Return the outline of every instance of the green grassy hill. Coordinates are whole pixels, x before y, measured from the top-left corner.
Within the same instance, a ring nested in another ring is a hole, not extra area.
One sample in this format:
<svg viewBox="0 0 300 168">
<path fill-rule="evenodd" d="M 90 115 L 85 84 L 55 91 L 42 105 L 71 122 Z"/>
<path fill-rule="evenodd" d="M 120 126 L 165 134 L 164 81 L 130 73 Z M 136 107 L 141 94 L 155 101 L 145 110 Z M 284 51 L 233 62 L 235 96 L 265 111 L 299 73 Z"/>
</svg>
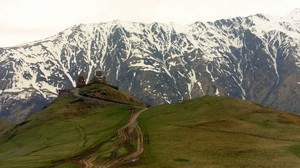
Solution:
<svg viewBox="0 0 300 168">
<path fill-rule="evenodd" d="M 138 119 L 143 133 L 144 151 L 135 163 L 116 166 L 115 167 L 159 168 L 174 168 L 188 167 L 192 168 L 209 167 L 300 167 L 300 117 L 292 114 L 278 112 L 253 103 L 228 97 L 216 97 L 204 96 L 204 97 L 185 101 L 180 103 L 152 107 L 142 113 Z M 130 142 L 125 144 L 111 156 L 107 151 L 121 139 L 117 135 L 118 130 L 125 125 L 130 117 L 130 112 L 133 106 L 144 106 L 144 104 L 133 98 L 108 86 L 102 85 L 92 85 L 80 89 L 79 93 L 87 97 L 114 102 L 104 104 L 73 96 L 65 96 L 57 99 L 40 112 L 33 115 L 25 122 L 18 125 L 0 137 L 0 167 L 10 168 L 25 167 L 79 167 L 83 165 L 79 162 L 83 158 L 97 158 L 95 162 L 100 163 L 104 158 L 125 156 L 130 153 L 135 144 Z"/>
<path fill-rule="evenodd" d="M 10 168 L 25 167 L 51 167 L 55 166 L 66 167 L 79 167 L 77 161 L 92 153 L 106 151 L 109 147 L 113 145 L 117 130 L 125 124 L 131 114 L 130 112 L 132 108 L 131 104 L 136 104 L 143 105 L 143 104 L 127 95 L 107 86 L 92 85 L 80 90 L 87 91 L 92 86 L 95 93 L 100 92 L 104 89 L 109 91 L 106 96 L 119 103 L 119 97 L 128 98 L 128 101 L 122 99 L 122 104 L 117 104 L 95 103 L 72 96 L 63 96 L 56 99 L 55 101 L 40 112 L 36 113 L 30 117 L 24 122 L 18 125 L 0 137 L 0 167 Z"/>
<path fill-rule="evenodd" d="M 212 97 L 206 96 L 204 97 L 190 100 L 175 104 L 157 106 L 146 111 L 140 116 L 139 120 L 143 127 L 146 144 L 142 159 L 137 167 L 168 167 L 177 168 L 188 167 L 192 168 L 207 167 L 280 167 L 284 168 L 289 167 L 300 167 L 300 117 L 292 114 L 278 112 L 261 106 L 251 102 L 236 99 L 228 97 Z"/>
<path fill-rule="evenodd" d="M 41 112 L 37 113 L 31 117 L 24 123 L 19 125 L 8 134 L 1 137 L 0 142 L 0 167 L 41 167 L 50 166 L 57 160 L 68 158 L 78 155 L 83 151 L 99 143 L 104 142 L 114 135 L 118 128 L 125 124 L 130 114 L 127 107 L 123 106 L 105 106 L 92 104 L 88 105 L 83 102 L 77 102 L 69 98 L 60 98 Z"/>
</svg>

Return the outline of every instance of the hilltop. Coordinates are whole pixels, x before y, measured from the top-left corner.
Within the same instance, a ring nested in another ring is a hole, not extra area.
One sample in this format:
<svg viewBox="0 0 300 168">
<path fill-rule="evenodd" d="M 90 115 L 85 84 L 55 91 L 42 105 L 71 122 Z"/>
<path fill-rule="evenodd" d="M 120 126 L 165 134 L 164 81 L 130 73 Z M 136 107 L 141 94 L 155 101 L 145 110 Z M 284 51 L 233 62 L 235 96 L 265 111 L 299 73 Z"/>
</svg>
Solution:
<svg viewBox="0 0 300 168">
<path fill-rule="evenodd" d="M 108 85 L 100 84 L 93 84 L 75 90 L 71 93 L 60 97 L 41 111 L 32 115 L 24 122 L 17 125 L 0 137 L 0 162 L 2 167 L 95 167 L 99 166 L 108 167 L 135 167 L 139 168 L 166 167 L 207 167 L 293 167 L 300 164 L 300 116 L 292 114 L 280 112 L 267 108 L 255 103 L 228 97 L 218 97 L 206 96 L 178 103 L 162 105 L 146 108 L 145 104 L 130 96 Z"/>
<path fill-rule="evenodd" d="M 139 120 L 145 132 L 146 138 L 144 157 L 141 164 L 136 167 L 171 167 L 176 168 L 187 167 L 191 168 L 206 167 L 280 167 L 298 167 L 300 164 L 300 116 L 288 113 L 280 112 L 262 106 L 258 104 L 229 97 L 217 97 L 206 96 L 190 100 L 179 103 L 167 105 L 163 105 L 151 108 L 142 114 Z"/>
<path fill-rule="evenodd" d="M 87 86 L 80 89 L 78 93 L 83 96 L 84 96 L 97 99 L 100 100 L 106 101 L 106 103 L 104 102 L 102 103 L 106 104 L 110 102 L 111 103 L 123 104 L 127 104 L 135 106 L 145 106 L 145 103 L 140 102 L 140 101 L 133 97 L 128 95 L 125 93 L 117 89 L 116 87 L 104 84 L 93 84 L 91 85 L 87 85 Z"/>
<path fill-rule="evenodd" d="M 146 107 L 145 105 L 134 98 L 108 85 L 102 84 L 92 84 L 75 90 L 71 93 L 58 97 L 54 102 L 50 104 L 41 111 L 32 115 L 24 122 L 17 125 L 12 129 L 4 134 L 0 139 L 0 159 L 1 167 L 48 167 L 59 166 L 63 167 L 70 166 L 82 166 L 86 165 L 89 159 L 101 153 L 102 161 L 109 158 L 112 154 L 116 157 L 122 156 L 132 152 L 135 148 L 134 139 L 130 139 L 131 144 L 123 140 L 123 137 L 118 135 L 118 132 L 136 112 Z M 127 136 L 127 131 L 121 132 Z M 129 130 L 135 128 L 127 128 Z"/>
</svg>

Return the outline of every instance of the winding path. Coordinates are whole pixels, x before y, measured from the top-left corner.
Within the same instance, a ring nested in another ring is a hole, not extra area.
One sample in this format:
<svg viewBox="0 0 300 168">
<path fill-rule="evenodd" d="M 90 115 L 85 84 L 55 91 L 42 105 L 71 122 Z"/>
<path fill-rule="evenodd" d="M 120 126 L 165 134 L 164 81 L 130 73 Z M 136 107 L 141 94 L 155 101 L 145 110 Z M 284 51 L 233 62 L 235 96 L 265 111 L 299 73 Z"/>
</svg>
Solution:
<svg viewBox="0 0 300 168">
<path fill-rule="evenodd" d="M 146 108 L 135 113 L 135 110 L 132 111 L 132 114 L 127 124 L 118 130 L 118 134 L 124 139 L 120 142 L 122 143 L 116 143 L 119 145 L 130 139 L 132 139 L 136 142 L 137 146 L 135 151 L 134 152 L 123 157 L 114 159 L 110 159 L 105 162 L 101 164 L 99 168 L 107 168 L 116 165 L 134 162 L 138 160 L 139 159 L 138 156 L 142 153 L 144 148 L 143 147 L 144 143 L 143 142 L 143 134 L 141 129 L 137 121 L 136 121 L 140 114 L 146 110 L 148 109 Z M 136 135 L 134 138 L 133 133 L 135 129 Z"/>
<path fill-rule="evenodd" d="M 121 140 L 117 141 L 111 148 L 106 151 L 102 153 L 96 153 L 91 156 L 88 158 L 81 159 L 79 162 L 81 165 L 81 167 L 87 168 L 91 168 L 95 167 L 100 168 L 108 168 L 113 166 L 127 163 L 131 163 L 139 160 L 139 155 L 143 152 L 144 148 L 143 133 L 138 123 L 137 119 L 147 108 L 143 107 L 143 109 L 137 112 L 136 111 L 136 107 L 131 110 L 131 115 L 126 125 L 125 125 L 118 130 L 117 133 Z M 136 145 L 136 149 L 132 152 L 124 156 L 118 158 L 114 155 L 120 148 L 124 143 L 128 142 L 129 141 L 133 141 Z M 98 99 L 89 97 L 86 97 L 79 94 L 79 89 L 77 88 L 73 91 L 73 95 L 84 100 L 91 101 L 95 101 L 95 102 L 99 101 Z M 100 163 L 98 163 L 95 161 L 106 153 L 111 153 L 112 156 Z M 119 103 L 114 103 L 117 104 Z"/>
</svg>

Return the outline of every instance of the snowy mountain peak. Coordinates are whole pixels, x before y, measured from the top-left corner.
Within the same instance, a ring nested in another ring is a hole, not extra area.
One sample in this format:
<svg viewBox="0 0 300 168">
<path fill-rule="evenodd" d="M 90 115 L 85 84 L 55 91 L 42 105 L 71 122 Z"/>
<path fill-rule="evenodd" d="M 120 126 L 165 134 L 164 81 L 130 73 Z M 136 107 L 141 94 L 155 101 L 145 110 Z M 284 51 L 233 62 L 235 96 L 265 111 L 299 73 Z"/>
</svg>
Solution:
<svg viewBox="0 0 300 168">
<path fill-rule="evenodd" d="M 88 24 L 78 24 L 46 39 L 25 44 L 21 46 L 0 49 L 0 116 L 21 122 L 30 112 L 36 111 L 57 96 L 57 89 L 75 87 L 78 72 L 83 72 L 87 82 L 91 80 L 96 69 L 101 68 L 106 74 L 109 83 L 117 86 L 122 90 L 150 104 L 168 103 L 205 95 L 228 95 L 250 100 L 275 108 L 291 111 L 300 111 L 300 106 L 298 102 L 300 98 L 300 46 L 300 27 L 298 23 L 290 19 L 261 14 L 257 14 L 246 17 L 237 17 L 229 19 L 222 19 L 212 22 L 198 22 L 188 25 L 182 25 L 170 22 L 166 23 L 155 22 L 151 23 L 128 22 L 116 20 L 111 22 Z M 294 18 L 298 12 L 293 12 Z M 21 113 L 18 109 L 24 109 Z"/>
<path fill-rule="evenodd" d="M 300 8 L 297 8 L 295 9 L 291 12 L 288 14 L 287 18 L 297 21 L 299 21 L 300 23 Z"/>
</svg>

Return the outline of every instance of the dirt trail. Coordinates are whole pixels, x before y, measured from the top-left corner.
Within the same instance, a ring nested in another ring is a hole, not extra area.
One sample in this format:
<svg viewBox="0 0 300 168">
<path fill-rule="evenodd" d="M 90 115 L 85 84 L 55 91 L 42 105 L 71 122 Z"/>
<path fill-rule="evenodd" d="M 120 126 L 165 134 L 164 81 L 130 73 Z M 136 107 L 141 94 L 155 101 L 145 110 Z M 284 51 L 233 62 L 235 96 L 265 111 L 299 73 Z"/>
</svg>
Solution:
<svg viewBox="0 0 300 168">
<path fill-rule="evenodd" d="M 106 151 L 102 153 L 96 153 L 91 156 L 87 158 L 82 159 L 78 162 L 82 165 L 80 166 L 86 168 L 91 168 L 95 167 L 100 168 L 108 168 L 113 166 L 127 163 L 131 163 L 139 160 L 139 156 L 143 151 L 144 150 L 143 133 L 137 121 L 137 118 L 148 108 L 145 108 L 137 112 L 136 113 L 136 108 L 141 108 L 139 107 L 134 107 L 131 111 L 131 115 L 126 125 L 125 125 L 118 130 L 117 133 L 121 140 L 117 141 L 111 148 Z M 136 145 L 135 150 L 125 156 L 120 157 L 116 158 L 116 154 L 120 147 L 128 141 L 132 143 L 133 141 Z M 99 100 L 94 98 L 88 97 L 83 96 L 79 94 L 79 89 L 75 89 L 73 92 L 74 96 L 75 96 L 84 100 L 96 102 L 100 101 Z M 103 161 L 99 163 L 97 162 L 97 158 L 101 158 L 105 153 L 110 153 L 111 155 L 112 156 Z"/>
<path fill-rule="evenodd" d="M 119 158 L 114 159 L 110 159 L 100 165 L 99 168 L 107 168 L 116 165 L 134 162 L 138 160 L 139 159 L 138 156 L 142 153 L 144 148 L 143 144 L 143 134 L 141 129 L 137 121 L 136 121 L 140 114 L 144 112 L 147 108 L 144 109 L 137 112 L 133 111 L 132 110 L 132 114 L 127 124 L 118 130 L 118 134 L 123 138 L 123 144 L 126 140 L 133 139 L 136 143 L 136 149 L 133 153 L 129 154 L 126 156 Z M 135 137 L 132 136 L 134 129 L 136 132 L 136 133 Z"/>
</svg>

